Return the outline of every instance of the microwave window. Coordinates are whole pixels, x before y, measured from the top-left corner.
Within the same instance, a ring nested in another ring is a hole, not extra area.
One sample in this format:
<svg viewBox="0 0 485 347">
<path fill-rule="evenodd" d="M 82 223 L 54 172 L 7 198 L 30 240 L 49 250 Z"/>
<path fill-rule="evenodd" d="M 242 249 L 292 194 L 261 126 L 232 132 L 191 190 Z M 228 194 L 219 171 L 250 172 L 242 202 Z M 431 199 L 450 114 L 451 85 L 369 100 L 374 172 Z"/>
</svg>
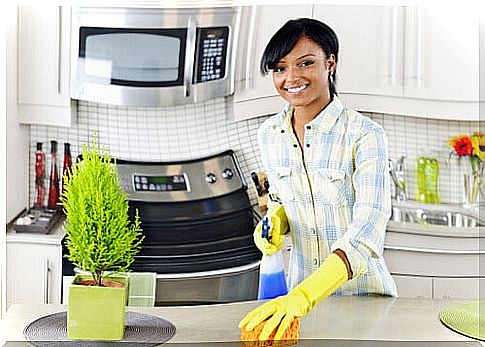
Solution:
<svg viewBox="0 0 485 347">
<path fill-rule="evenodd" d="M 131 86 L 152 87 L 180 85 L 183 79 L 184 61 L 184 46 L 185 34 L 179 32 L 185 30 L 175 29 L 178 33 L 170 32 L 170 29 L 161 30 L 157 32 L 152 29 L 114 29 L 100 28 L 80 28 L 88 31 L 80 35 L 81 38 L 79 56 L 84 58 L 84 76 L 111 84 Z"/>
</svg>

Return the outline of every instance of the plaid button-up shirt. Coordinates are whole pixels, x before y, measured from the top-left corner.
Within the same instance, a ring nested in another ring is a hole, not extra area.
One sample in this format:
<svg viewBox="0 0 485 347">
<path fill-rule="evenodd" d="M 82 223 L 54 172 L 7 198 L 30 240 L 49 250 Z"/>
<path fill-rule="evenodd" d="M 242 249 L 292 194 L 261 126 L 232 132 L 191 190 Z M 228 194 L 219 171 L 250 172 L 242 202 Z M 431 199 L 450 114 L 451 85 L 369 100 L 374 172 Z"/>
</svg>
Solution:
<svg viewBox="0 0 485 347">
<path fill-rule="evenodd" d="M 278 198 L 284 206 L 289 222 L 292 246 L 287 277 L 289 288 L 293 288 L 316 270 L 333 251 L 340 249 L 346 252 L 354 277 L 336 291 L 336 295 L 358 295 L 377 294 L 397 296 L 396 285 L 387 268 L 382 255 L 386 225 L 391 212 L 390 184 L 388 170 L 387 138 L 381 126 L 357 112 L 345 108 L 335 95 L 332 102 L 316 117 L 305 125 L 304 143 L 302 149 L 293 131 L 291 120 L 293 111 L 289 105 L 281 112 L 265 121 L 258 130 L 258 138 L 263 164 L 269 179 L 271 195 Z"/>
</svg>

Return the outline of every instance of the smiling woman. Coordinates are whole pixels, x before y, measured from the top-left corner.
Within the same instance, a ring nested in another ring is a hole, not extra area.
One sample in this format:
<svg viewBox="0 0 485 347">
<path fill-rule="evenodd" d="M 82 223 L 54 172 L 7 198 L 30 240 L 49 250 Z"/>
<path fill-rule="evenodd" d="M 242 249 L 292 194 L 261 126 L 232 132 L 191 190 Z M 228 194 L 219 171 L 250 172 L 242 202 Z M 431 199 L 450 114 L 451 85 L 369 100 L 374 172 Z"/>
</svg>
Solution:
<svg viewBox="0 0 485 347">
<path fill-rule="evenodd" d="M 330 295 L 378 295 L 397 296 L 396 286 L 386 266 L 383 256 L 384 233 L 390 214 L 390 185 L 387 167 L 387 138 L 381 126 L 357 112 L 347 109 L 338 99 L 335 84 L 335 73 L 338 61 L 339 45 L 336 33 L 327 25 L 314 19 L 303 18 L 288 21 L 270 40 L 264 52 L 260 66 L 263 73 L 271 72 L 275 89 L 289 103 L 281 112 L 265 121 L 258 130 L 258 139 L 263 164 L 268 175 L 272 200 L 268 205 L 268 218 L 273 221 L 271 211 L 282 210 L 286 225 L 275 225 L 270 241 L 260 240 L 261 221 L 253 234 L 257 245 L 264 255 L 281 248 L 280 234 L 289 233 L 292 241 L 287 281 L 290 292 L 265 303 L 248 313 L 240 323 L 240 328 L 249 332 L 265 323 L 259 335 L 259 340 L 280 339 L 295 318 L 304 316 L 319 302 Z M 280 203 L 282 208 L 271 208 Z"/>
</svg>

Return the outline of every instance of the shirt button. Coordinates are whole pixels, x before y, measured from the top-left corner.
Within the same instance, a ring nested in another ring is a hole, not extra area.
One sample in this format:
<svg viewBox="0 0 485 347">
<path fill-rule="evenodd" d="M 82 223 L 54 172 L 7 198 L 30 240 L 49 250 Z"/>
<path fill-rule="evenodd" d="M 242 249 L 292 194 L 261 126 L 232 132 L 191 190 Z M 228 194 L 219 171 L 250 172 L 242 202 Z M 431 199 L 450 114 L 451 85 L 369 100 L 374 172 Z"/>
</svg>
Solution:
<svg viewBox="0 0 485 347">
<path fill-rule="evenodd" d="M 319 259 L 315 258 L 313 260 L 313 265 L 317 266 L 316 265 L 318 264 L 318 260 Z"/>
<path fill-rule="evenodd" d="M 285 133 L 285 129 L 284 131 L 282 128 L 281 133 Z"/>
<path fill-rule="evenodd" d="M 299 146 L 296 144 L 294 144 L 293 147 L 296 148 Z"/>
<path fill-rule="evenodd" d="M 310 143 L 309 145 L 307 142 L 306 147 L 310 147 Z"/>
<path fill-rule="evenodd" d="M 313 228 L 312 227 L 311 231 L 314 236 L 316 234 L 316 230 Z"/>
<path fill-rule="evenodd" d="M 306 127 L 307 130 L 310 130 L 311 128 L 310 124 L 309 126 L 308 124 Z"/>
</svg>

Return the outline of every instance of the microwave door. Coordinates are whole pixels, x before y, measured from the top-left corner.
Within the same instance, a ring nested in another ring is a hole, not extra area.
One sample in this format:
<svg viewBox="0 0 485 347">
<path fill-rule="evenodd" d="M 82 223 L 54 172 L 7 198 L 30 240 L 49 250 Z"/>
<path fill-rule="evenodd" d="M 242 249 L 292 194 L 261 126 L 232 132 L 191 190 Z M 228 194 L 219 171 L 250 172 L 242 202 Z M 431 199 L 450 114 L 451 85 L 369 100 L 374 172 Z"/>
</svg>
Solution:
<svg viewBox="0 0 485 347">
<path fill-rule="evenodd" d="M 190 86 L 187 82 L 192 80 L 192 68 L 186 66 L 194 63 L 185 60 L 192 55 L 187 54 L 194 45 L 190 40 L 190 28 L 177 29 L 127 28 L 79 27 L 79 48 L 77 57 L 76 80 L 73 98 L 77 99 L 111 104 L 141 106 L 162 106 L 180 104 L 190 102 Z"/>
</svg>

